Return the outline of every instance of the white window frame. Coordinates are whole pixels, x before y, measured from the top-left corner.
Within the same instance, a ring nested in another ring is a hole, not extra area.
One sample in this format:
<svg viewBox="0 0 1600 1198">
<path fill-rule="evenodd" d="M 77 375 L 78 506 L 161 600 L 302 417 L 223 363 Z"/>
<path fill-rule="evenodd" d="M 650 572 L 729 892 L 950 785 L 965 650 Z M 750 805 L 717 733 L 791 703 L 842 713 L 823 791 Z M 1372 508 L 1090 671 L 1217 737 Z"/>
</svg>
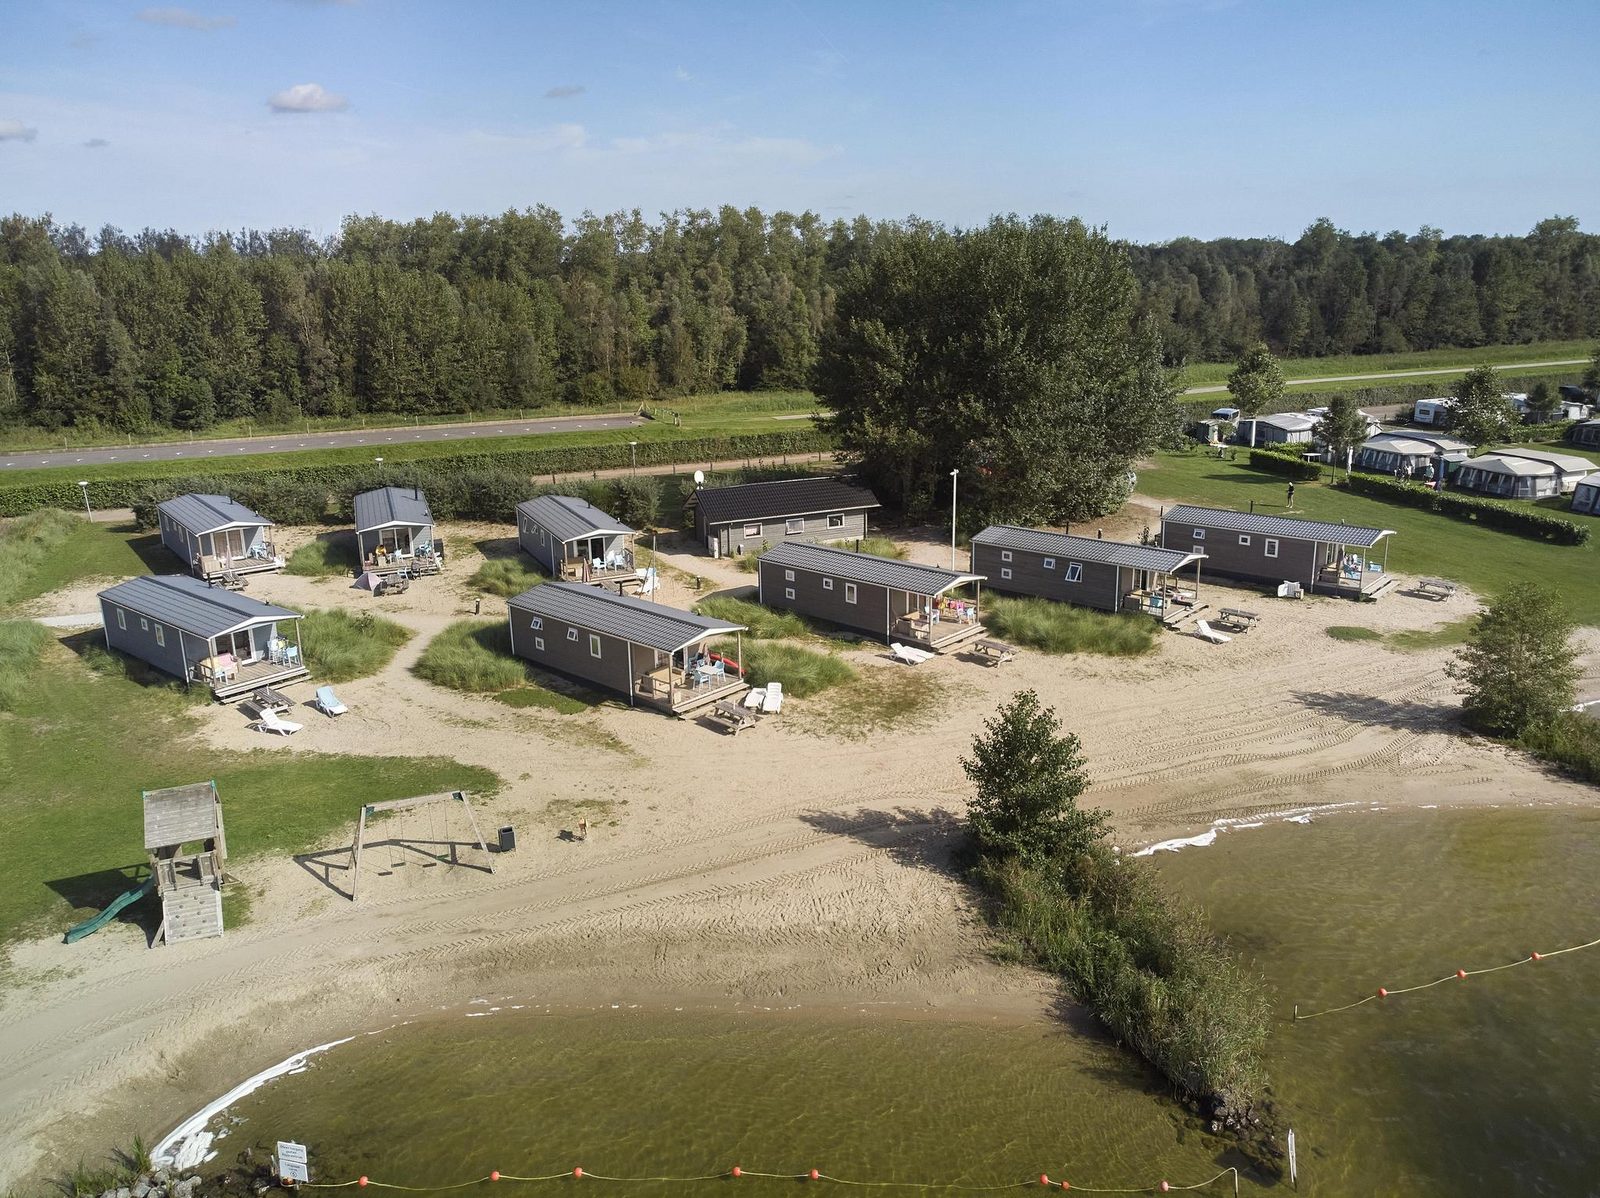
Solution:
<svg viewBox="0 0 1600 1198">
<path fill-rule="evenodd" d="M 791 569 L 785 569 L 785 582 L 791 582 L 795 581 L 795 572 Z"/>
<path fill-rule="evenodd" d="M 542 652 L 545 650 L 545 642 L 543 637 L 535 636 L 534 641 L 536 650 Z"/>
<path fill-rule="evenodd" d="M 826 518 L 826 527 L 830 530 L 842 530 L 845 526 L 845 518 L 843 514 L 829 514 Z"/>
<path fill-rule="evenodd" d="M 125 631 L 127 629 L 126 614 L 125 609 L 117 608 L 116 613 L 118 628 Z"/>
<path fill-rule="evenodd" d="M 165 647 L 164 627 L 160 623 L 156 623 L 153 630 L 155 640 L 158 646 Z"/>
<path fill-rule="evenodd" d="M 541 631 L 543 627 L 542 617 L 535 616 L 530 619 L 530 629 L 537 631 Z"/>
<path fill-rule="evenodd" d="M 1053 558 L 1044 558 L 1042 562 L 1042 568 L 1046 570 L 1054 570 L 1056 566 L 1056 560 Z"/>
<path fill-rule="evenodd" d="M 147 617 L 140 616 L 140 621 L 141 631 L 149 632 L 149 621 Z"/>
<path fill-rule="evenodd" d="M 1264 553 L 1267 558 L 1277 558 L 1279 555 L 1279 543 L 1278 539 L 1270 538 L 1264 539 Z"/>
<path fill-rule="evenodd" d="M 1251 546 L 1251 536 L 1248 534 L 1240 534 L 1238 543 L 1242 546 Z"/>
<path fill-rule="evenodd" d="M 858 594 L 857 584 L 846 581 L 844 591 L 845 602 L 849 604 L 857 604 Z"/>
<path fill-rule="evenodd" d="M 1064 581 L 1071 583 L 1077 583 L 1082 581 L 1082 563 L 1078 562 L 1069 562 L 1064 577 Z"/>
<path fill-rule="evenodd" d="M 1206 529 L 1202 528 L 1195 528 L 1193 531 L 1193 539 L 1197 541 L 1202 541 L 1206 539 Z"/>
<path fill-rule="evenodd" d="M 1012 570 L 1004 566 L 1001 570 L 1001 576 L 1002 580 L 1010 580 L 1012 577 Z"/>
<path fill-rule="evenodd" d="M 602 641 L 600 635 L 592 633 L 589 636 L 589 651 L 591 658 L 598 659 L 602 659 Z"/>
<path fill-rule="evenodd" d="M 791 587 L 785 589 L 785 596 L 786 600 L 793 601 L 795 598 L 795 589 Z"/>
<path fill-rule="evenodd" d="M 1001 562 L 1011 562 L 1013 559 L 1013 553 L 1009 550 L 1001 550 Z"/>
<path fill-rule="evenodd" d="M 577 642 L 579 639 L 579 630 L 575 627 L 569 627 L 567 635 L 567 640 L 570 642 Z"/>
<path fill-rule="evenodd" d="M 785 535 L 791 535 L 802 534 L 805 532 L 806 522 L 804 517 L 785 518 Z"/>
<path fill-rule="evenodd" d="M 830 591 L 834 589 L 834 579 L 826 577 L 822 579 L 822 588 Z"/>
<path fill-rule="evenodd" d="M 743 535 L 748 538 L 759 538 L 762 534 L 762 525 L 759 523 L 752 524 L 748 523 L 743 526 L 744 530 Z"/>
</svg>

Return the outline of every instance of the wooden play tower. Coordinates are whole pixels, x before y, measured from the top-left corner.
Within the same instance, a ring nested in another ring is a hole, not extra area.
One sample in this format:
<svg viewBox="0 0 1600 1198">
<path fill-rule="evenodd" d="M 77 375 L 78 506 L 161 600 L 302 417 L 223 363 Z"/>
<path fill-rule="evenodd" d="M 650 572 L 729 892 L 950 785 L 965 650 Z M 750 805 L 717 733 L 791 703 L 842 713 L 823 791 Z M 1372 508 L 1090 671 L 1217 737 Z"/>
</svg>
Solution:
<svg viewBox="0 0 1600 1198">
<path fill-rule="evenodd" d="M 220 800 L 214 780 L 206 782 L 143 792 L 145 844 L 164 918 L 155 940 L 169 945 L 189 940 L 223 935 L 221 894 L 226 856 L 226 846 Z"/>
</svg>

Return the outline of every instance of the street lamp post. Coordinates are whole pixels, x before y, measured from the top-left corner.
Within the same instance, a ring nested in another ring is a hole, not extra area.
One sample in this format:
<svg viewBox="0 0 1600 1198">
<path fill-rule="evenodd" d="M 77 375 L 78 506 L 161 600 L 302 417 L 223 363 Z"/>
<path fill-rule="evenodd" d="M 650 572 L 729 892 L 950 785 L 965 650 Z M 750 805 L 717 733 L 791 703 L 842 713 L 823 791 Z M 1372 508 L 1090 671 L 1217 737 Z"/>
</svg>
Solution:
<svg viewBox="0 0 1600 1198">
<path fill-rule="evenodd" d="M 93 514 L 87 490 L 89 484 L 87 480 L 79 480 L 77 484 L 80 488 L 83 497 L 85 509 L 88 519 L 92 522 L 93 518 Z"/>
<path fill-rule="evenodd" d="M 636 450 L 638 442 L 635 440 L 629 442 L 631 463 L 631 471 L 634 477 L 637 473 L 637 467 Z"/>
<path fill-rule="evenodd" d="M 383 476 L 382 471 L 382 467 L 384 459 L 382 456 L 376 456 L 374 460 L 378 470 L 381 479 Z"/>
<path fill-rule="evenodd" d="M 958 469 L 952 469 L 950 476 L 952 480 L 951 529 L 951 544 L 950 567 L 952 571 L 956 569 L 956 533 Z"/>
</svg>

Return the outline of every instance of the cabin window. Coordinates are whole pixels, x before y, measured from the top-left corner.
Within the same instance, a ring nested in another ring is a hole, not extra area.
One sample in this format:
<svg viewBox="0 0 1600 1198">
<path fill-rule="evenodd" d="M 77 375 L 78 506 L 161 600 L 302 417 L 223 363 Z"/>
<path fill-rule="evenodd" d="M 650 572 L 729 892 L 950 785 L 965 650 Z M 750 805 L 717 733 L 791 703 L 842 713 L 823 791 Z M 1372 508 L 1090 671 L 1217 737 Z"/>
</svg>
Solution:
<svg viewBox="0 0 1600 1198">
<path fill-rule="evenodd" d="M 567 638 L 569 642 L 576 642 L 579 638 L 579 634 L 577 628 L 569 628 Z"/>
<path fill-rule="evenodd" d="M 785 528 L 786 534 L 802 534 L 805 530 L 805 521 L 803 517 L 789 518 L 785 520 Z"/>
<path fill-rule="evenodd" d="M 1001 550 L 1001 562 L 1011 562 L 1013 559 L 1013 553 L 1009 550 Z"/>
<path fill-rule="evenodd" d="M 834 579 L 830 578 L 824 578 L 822 581 L 822 586 L 824 590 L 834 590 Z"/>
<path fill-rule="evenodd" d="M 1042 567 L 1046 570 L 1054 570 L 1056 565 L 1055 558 L 1044 558 L 1042 562 Z"/>
<path fill-rule="evenodd" d="M 845 519 L 843 514 L 829 514 L 826 519 L 826 525 L 828 529 L 843 529 L 845 525 Z"/>
<path fill-rule="evenodd" d="M 158 623 L 154 627 L 154 634 L 155 640 L 158 646 L 164 647 L 165 643 L 164 634 L 164 627 Z"/>
<path fill-rule="evenodd" d="M 1251 536 L 1247 534 L 1241 534 L 1239 537 L 1239 544 L 1242 546 L 1249 546 L 1251 543 Z"/>
<path fill-rule="evenodd" d="M 537 651 L 543 652 L 545 648 L 545 643 L 543 637 L 535 637 L 534 639 L 535 647 Z"/>
<path fill-rule="evenodd" d="M 1264 552 L 1266 557 L 1275 558 L 1279 556 L 1279 542 L 1275 539 L 1266 539 L 1264 542 Z"/>
<path fill-rule="evenodd" d="M 744 527 L 744 536 L 753 538 L 762 536 L 762 526 L 758 523 L 753 524 L 746 524 Z"/>
<path fill-rule="evenodd" d="M 1009 568 L 1001 568 L 1001 576 L 1003 580 L 1008 580 L 1012 578 L 1012 570 Z"/>
<path fill-rule="evenodd" d="M 542 526 L 539 530 L 539 540 L 542 546 L 546 541 L 546 533 Z"/>
<path fill-rule="evenodd" d="M 530 628 L 536 631 L 542 630 L 542 617 L 533 617 L 530 621 Z"/>
<path fill-rule="evenodd" d="M 785 599 L 792 601 L 795 599 L 795 588 L 785 588 Z"/>
<path fill-rule="evenodd" d="M 589 639 L 589 651 L 592 658 L 600 659 L 602 655 L 602 648 L 601 637 L 596 634 L 590 634 Z"/>
<path fill-rule="evenodd" d="M 141 631 L 149 631 L 149 622 L 147 618 L 141 617 L 140 619 Z"/>
<path fill-rule="evenodd" d="M 855 604 L 857 601 L 857 585 L 854 583 L 847 582 L 844 589 L 845 595 L 845 601 L 850 604 Z"/>
<path fill-rule="evenodd" d="M 1203 541 L 1206 536 L 1206 530 L 1202 528 L 1195 528 L 1193 531 L 1193 539 L 1197 541 Z"/>
<path fill-rule="evenodd" d="M 793 570 L 785 570 L 785 581 L 792 582 L 795 580 L 795 574 Z"/>
<path fill-rule="evenodd" d="M 1082 575 L 1082 564 L 1077 562 L 1069 562 L 1067 568 L 1065 576 L 1065 581 L 1075 583 L 1080 582 Z"/>
<path fill-rule="evenodd" d="M 126 614 L 123 609 L 118 608 L 116 612 L 118 628 L 122 630 L 127 630 Z"/>
</svg>

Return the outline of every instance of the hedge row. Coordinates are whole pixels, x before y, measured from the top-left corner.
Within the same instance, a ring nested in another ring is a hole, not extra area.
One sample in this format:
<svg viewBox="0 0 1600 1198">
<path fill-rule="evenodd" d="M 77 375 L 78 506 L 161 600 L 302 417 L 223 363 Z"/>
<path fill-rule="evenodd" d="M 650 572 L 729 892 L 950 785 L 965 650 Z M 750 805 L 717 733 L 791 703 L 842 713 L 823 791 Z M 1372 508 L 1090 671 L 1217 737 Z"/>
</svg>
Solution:
<svg viewBox="0 0 1600 1198">
<path fill-rule="evenodd" d="M 513 503 L 528 496 L 528 480 L 537 476 L 628 468 L 633 460 L 626 442 L 519 450 L 480 451 L 394 462 L 380 474 L 375 467 L 316 463 L 317 452 L 272 456 L 275 466 L 263 467 L 260 459 L 172 462 L 170 471 L 125 479 L 101 478 L 92 483 L 91 496 L 96 508 L 148 508 L 162 499 L 194 489 L 225 492 L 280 523 L 304 523 L 320 518 L 330 503 L 349 511 L 348 496 L 373 486 L 396 482 L 426 486 L 435 515 L 445 519 L 504 508 L 505 515 L 475 517 L 510 520 Z M 830 437 L 810 428 L 758 434 L 637 442 L 638 467 L 689 465 L 701 462 L 811 454 L 832 449 Z M 0 488 L 0 516 L 16 516 L 45 507 L 77 509 L 83 502 L 72 471 L 62 470 L 57 480 Z"/>
<path fill-rule="evenodd" d="M 1398 481 L 1384 477 L 1356 473 L 1334 484 L 1359 495 L 1434 512 L 1505 531 L 1566 545 L 1583 545 L 1590 539 L 1591 529 L 1587 526 L 1541 512 L 1510 506 L 1501 501 L 1449 492 L 1440 492 L 1416 483 Z"/>
<path fill-rule="evenodd" d="M 1361 407 L 1385 406 L 1398 404 L 1409 406 L 1420 400 L 1448 395 L 1470 366 L 1462 366 L 1459 370 L 1410 381 L 1397 380 L 1390 384 L 1364 387 L 1354 386 L 1336 388 L 1349 396 Z M 1503 389 L 1508 392 L 1528 392 L 1536 381 L 1544 381 L 1553 386 L 1581 381 L 1582 367 L 1576 367 L 1569 373 L 1518 375 L 1515 369 L 1499 372 Z M 1331 390 L 1309 390 L 1304 387 L 1288 387 L 1280 400 L 1262 410 L 1262 415 L 1291 411 L 1302 411 L 1307 407 L 1323 404 Z M 1221 406 L 1232 406 L 1233 400 L 1225 390 L 1198 396 L 1183 396 L 1180 400 L 1193 415 L 1202 416 Z"/>
<path fill-rule="evenodd" d="M 1302 481 L 1314 481 L 1321 477 L 1323 466 L 1320 462 L 1307 462 L 1297 452 L 1294 456 L 1258 448 L 1249 451 L 1248 465 L 1253 469 L 1274 473 Z"/>
</svg>

